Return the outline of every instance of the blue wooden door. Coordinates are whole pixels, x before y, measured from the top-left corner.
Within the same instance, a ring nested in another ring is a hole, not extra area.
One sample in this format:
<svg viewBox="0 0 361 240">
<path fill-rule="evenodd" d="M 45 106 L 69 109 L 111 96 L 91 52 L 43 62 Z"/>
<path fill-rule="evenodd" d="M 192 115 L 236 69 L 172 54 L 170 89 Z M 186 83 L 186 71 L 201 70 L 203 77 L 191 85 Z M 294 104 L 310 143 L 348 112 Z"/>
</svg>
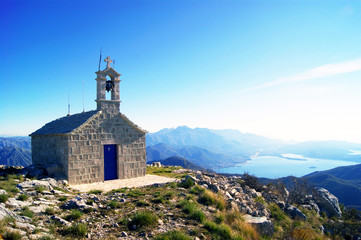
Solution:
<svg viewBox="0 0 361 240">
<path fill-rule="evenodd" d="M 104 180 L 108 180 L 117 179 L 117 164 L 116 155 L 117 157 L 116 149 L 116 145 L 104 145 Z"/>
</svg>

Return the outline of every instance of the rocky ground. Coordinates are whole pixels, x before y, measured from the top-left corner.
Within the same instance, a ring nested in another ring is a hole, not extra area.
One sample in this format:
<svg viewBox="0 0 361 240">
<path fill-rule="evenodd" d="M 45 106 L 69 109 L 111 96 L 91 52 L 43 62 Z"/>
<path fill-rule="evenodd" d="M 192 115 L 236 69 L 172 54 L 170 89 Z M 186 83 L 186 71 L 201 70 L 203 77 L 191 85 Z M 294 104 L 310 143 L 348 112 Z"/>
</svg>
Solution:
<svg viewBox="0 0 361 240">
<path fill-rule="evenodd" d="M 44 176 L 43 172 L 33 169 L 3 169 L 0 173 L 0 234 L 3 239 L 125 239 L 342 239 L 348 237 L 358 240 L 361 225 L 357 219 L 352 220 L 353 228 L 346 227 L 349 220 L 342 219 L 342 214 L 337 198 L 324 189 L 314 189 L 311 194 L 303 194 L 301 188 L 290 192 L 281 185 L 262 186 L 253 176 L 237 177 L 229 177 L 173 167 L 149 168 L 147 172 L 178 179 L 174 182 L 137 188 L 121 188 L 106 192 L 99 190 L 93 190 L 86 193 L 82 193 L 70 188 L 65 180 L 58 180 Z"/>
</svg>

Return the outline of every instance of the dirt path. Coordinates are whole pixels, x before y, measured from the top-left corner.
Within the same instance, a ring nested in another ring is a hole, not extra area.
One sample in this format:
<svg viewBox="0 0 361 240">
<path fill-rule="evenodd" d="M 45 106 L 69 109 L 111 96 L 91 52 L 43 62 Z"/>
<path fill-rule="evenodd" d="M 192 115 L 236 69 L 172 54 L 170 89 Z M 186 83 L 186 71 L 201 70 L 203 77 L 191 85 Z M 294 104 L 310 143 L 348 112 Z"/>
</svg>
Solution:
<svg viewBox="0 0 361 240">
<path fill-rule="evenodd" d="M 105 192 L 110 191 L 114 189 L 125 188 L 139 187 L 151 185 L 158 183 L 166 183 L 175 181 L 176 179 L 165 177 L 153 175 L 147 175 L 143 177 L 142 177 L 127 179 L 122 179 L 110 180 L 103 182 L 94 183 L 88 184 L 70 185 L 71 188 L 78 190 L 81 192 L 87 192 L 91 190 L 101 190 Z"/>
</svg>

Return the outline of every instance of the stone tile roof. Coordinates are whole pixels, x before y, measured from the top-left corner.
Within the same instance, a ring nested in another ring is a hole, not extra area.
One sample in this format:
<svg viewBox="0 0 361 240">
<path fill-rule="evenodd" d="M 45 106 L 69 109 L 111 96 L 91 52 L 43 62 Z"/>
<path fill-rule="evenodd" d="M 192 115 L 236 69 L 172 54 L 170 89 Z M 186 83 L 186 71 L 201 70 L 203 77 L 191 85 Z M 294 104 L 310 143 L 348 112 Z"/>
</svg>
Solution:
<svg viewBox="0 0 361 240">
<path fill-rule="evenodd" d="M 96 114 L 99 111 L 95 110 L 94 111 L 90 111 L 72 115 L 63 117 L 48 123 L 41 128 L 31 134 L 30 135 L 30 136 L 37 135 L 58 134 L 60 134 L 69 133 L 83 124 L 90 118 Z"/>
</svg>

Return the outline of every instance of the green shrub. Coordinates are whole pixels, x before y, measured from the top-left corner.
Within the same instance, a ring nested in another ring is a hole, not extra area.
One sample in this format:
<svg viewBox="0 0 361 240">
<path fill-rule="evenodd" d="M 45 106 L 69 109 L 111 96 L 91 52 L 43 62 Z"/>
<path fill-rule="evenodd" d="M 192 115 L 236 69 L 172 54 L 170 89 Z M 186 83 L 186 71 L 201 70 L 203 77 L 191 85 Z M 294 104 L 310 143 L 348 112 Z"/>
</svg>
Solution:
<svg viewBox="0 0 361 240">
<path fill-rule="evenodd" d="M 174 230 L 156 236 L 155 239 L 156 240 L 191 240 L 191 238 L 184 233 L 179 231 Z"/>
<path fill-rule="evenodd" d="M 182 211 L 187 214 L 188 214 L 189 218 L 196 220 L 200 222 L 203 222 L 205 219 L 205 215 L 202 211 L 202 210 L 197 207 L 196 203 L 192 202 L 188 200 L 182 200 L 179 205 L 182 207 Z"/>
<path fill-rule="evenodd" d="M 4 203 L 8 200 L 9 196 L 6 194 L 0 194 L 0 202 L 3 203 Z"/>
<path fill-rule="evenodd" d="M 195 185 L 194 181 L 190 178 L 189 177 L 179 183 L 179 186 L 185 188 L 189 188 Z"/>
<path fill-rule="evenodd" d="M 86 236 L 88 230 L 86 225 L 81 223 L 73 225 L 72 225 L 61 230 L 60 231 L 61 234 L 64 235 L 70 235 L 74 237 L 78 237 L 83 238 Z"/>
<path fill-rule="evenodd" d="M 192 213 L 191 211 L 190 218 L 200 222 L 202 223 L 205 219 L 206 217 L 202 210 L 200 209 L 195 209 Z"/>
<path fill-rule="evenodd" d="M 117 193 L 125 193 L 127 190 L 127 188 L 121 188 L 119 189 L 115 189 L 110 192 Z"/>
<path fill-rule="evenodd" d="M 167 191 L 163 196 L 164 199 L 169 200 L 173 199 L 174 197 L 174 192 L 172 191 Z"/>
<path fill-rule="evenodd" d="M 121 206 L 120 202 L 113 200 L 111 200 L 108 204 L 109 207 L 113 209 L 118 208 L 122 207 Z"/>
<path fill-rule="evenodd" d="M 153 213 L 148 211 L 137 211 L 131 219 L 131 220 L 128 224 L 128 228 L 131 229 L 132 229 L 132 225 L 135 225 L 137 229 L 147 228 L 151 228 L 155 227 L 158 223 L 157 221 L 158 217 Z"/>
<path fill-rule="evenodd" d="M 25 216 L 31 218 L 35 217 L 34 216 L 34 212 L 29 209 L 29 207 L 25 206 L 27 207 L 23 207 L 21 212 L 20 215 Z"/>
<path fill-rule="evenodd" d="M 17 200 L 24 201 L 28 199 L 28 195 L 26 194 L 20 194 L 17 198 Z"/>
<path fill-rule="evenodd" d="M 19 231 L 6 231 L 3 237 L 4 240 L 21 240 L 22 238 L 22 237 Z"/>
<path fill-rule="evenodd" d="M 89 194 L 100 194 L 104 191 L 100 190 L 92 190 L 87 193 Z"/>
<path fill-rule="evenodd" d="M 214 222 L 218 224 L 220 224 L 224 222 L 225 220 L 225 218 L 223 214 L 217 214 L 214 219 Z"/>
<path fill-rule="evenodd" d="M 182 200 L 179 204 L 179 205 L 182 209 L 184 213 L 188 214 L 192 212 L 196 209 L 197 209 L 197 207 L 195 203 L 188 200 Z"/>
<path fill-rule="evenodd" d="M 286 214 L 275 204 L 273 203 L 269 205 L 269 209 L 271 212 L 271 216 L 277 221 L 282 221 L 286 219 L 287 218 Z"/>
<path fill-rule="evenodd" d="M 232 232 L 230 227 L 229 226 L 222 223 L 223 224 L 217 224 L 211 221 L 205 221 L 204 226 L 210 233 L 215 235 L 219 237 L 221 239 L 232 239 Z"/>
<path fill-rule="evenodd" d="M 190 193 L 198 195 L 204 192 L 205 190 L 204 188 L 198 185 L 195 185 L 190 191 Z"/>
<path fill-rule="evenodd" d="M 71 210 L 70 214 L 69 214 L 64 218 L 69 221 L 77 220 L 81 218 L 83 214 L 82 212 L 76 209 L 72 209 L 74 210 Z"/>
<path fill-rule="evenodd" d="M 136 204 L 136 206 L 140 207 L 149 206 L 150 204 L 149 203 L 142 200 L 139 200 Z"/>
<path fill-rule="evenodd" d="M 62 202 L 67 200 L 67 197 L 63 196 L 61 196 L 61 198 L 60 196 L 58 200 Z"/>
<path fill-rule="evenodd" d="M 39 185 L 35 186 L 35 188 L 36 192 L 40 193 L 46 190 L 46 188 L 45 187 L 41 185 Z"/>
</svg>

